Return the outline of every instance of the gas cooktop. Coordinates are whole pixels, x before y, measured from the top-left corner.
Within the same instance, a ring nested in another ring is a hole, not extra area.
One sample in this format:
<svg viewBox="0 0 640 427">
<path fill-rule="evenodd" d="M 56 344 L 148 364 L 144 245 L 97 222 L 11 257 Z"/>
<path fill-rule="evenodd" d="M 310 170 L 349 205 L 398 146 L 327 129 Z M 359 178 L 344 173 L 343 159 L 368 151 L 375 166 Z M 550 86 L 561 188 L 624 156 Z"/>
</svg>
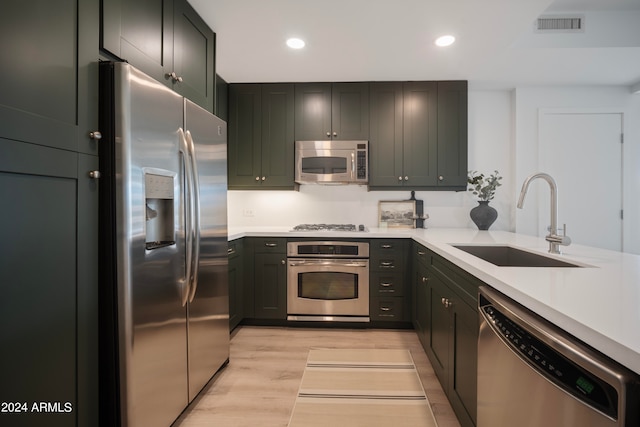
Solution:
<svg viewBox="0 0 640 427">
<path fill-rule="evenodd" d="M 368 231 L 364 225 L 357 226 L 353 224 L 301 224 L 294 227 L 292 231 L 346 231 L 355 232 L 359 231 L 361 232 Z"/>
</svg>

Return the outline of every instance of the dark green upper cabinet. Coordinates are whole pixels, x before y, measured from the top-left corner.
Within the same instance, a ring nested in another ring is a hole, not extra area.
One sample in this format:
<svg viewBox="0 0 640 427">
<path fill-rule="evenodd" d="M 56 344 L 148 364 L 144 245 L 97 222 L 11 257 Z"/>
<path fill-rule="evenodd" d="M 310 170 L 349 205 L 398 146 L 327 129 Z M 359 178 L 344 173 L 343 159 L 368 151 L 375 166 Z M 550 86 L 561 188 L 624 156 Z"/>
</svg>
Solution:
<svg viewBox="0 0 640 427">
<path fill-rule="evenodd" d="M 211 112 L 214 110 L 215 75 L 215 34 L 204 22 L 186 0 L 110 0 L 102 2 L 102 49 L 131 64 Z"/>
<path fill-rule="evenodd" d="M 229 189 L 294 189 L 294 176 L 294 84 L 230 84 L 229 89 L 229 142 L 228 161 Z"/>
<path fill-rule="evenodd" d="M 388 190 L 403 189 L 446 190 L 466 190 L 467 156 L 467 85 L 466 81 L 444 82 L 425 82 L 371 82 L 370 171 L 369 187 L 373 189 Z"/>
<path fill-rule="evenodd" d="M 466 187 L 467 182 L 468 140 L 468 86 L 466 81 L 443 81 L 438 83 L 438 185 L 444 187 Z"/>
<path fill-rule="evenodd" d="M 58 0 L 49 2 L 37 1 L 11 2 L 4 4 L 0 19 L 0 35 L 6 42 L 0 50 L 0 61 L 3 65 L 4 76 L 0 81 L 0 137 L 89 154 L 97 154 L 97 145 L 89 139 L 86 124 L 91 114 L 97 114 L 97 106 L 89 105 L 84 97 L 79 100 L 77 92 L 97 83 L 97 45 L 97 29 L 95 38 L 85 32 L 78 39 L 78 28 L 96 24 L 85 11 L 92 8 L 92 2 L 79 3 L 75 0 Z M 92 118 L 94 127 L 98 116 Z M 89 82 L 94 74 L 94 81 Z"/>
<path fill-rule="evenodd" d="M 295 140 L 325 140 L 329 139 L 352 140 L 369 140 L 369 83 L 363 82 L 355 83 L 301 83 L 295 85 Z"/>
</svg>

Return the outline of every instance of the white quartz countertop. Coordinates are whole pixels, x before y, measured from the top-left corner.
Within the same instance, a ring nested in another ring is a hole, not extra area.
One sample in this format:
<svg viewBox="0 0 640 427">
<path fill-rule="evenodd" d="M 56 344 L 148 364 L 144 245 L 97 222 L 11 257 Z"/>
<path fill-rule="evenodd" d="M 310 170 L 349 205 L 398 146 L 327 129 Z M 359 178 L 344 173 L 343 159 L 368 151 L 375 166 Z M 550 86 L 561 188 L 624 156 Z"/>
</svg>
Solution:
<svg viewBox="0 0 640 427">
<path fill-rule="evenodd" d="M 401 230 L 373 228 L 366 232 L 292 232 L 290 227 L 257 227 L 229 230 L 229 240 L 247 236 L 282 237 L 354 238 L 411 238 L 425 246 L 589 345 L 632 370 L 640 374 L 640 256 L 572 244 L 562 248 L 563 255 L 552 255 L 548 253 L 548 243 L 542 238 L 501 231 L 480 231 L 472 229 L 435 229 Z M 585 266 L 583 268 L 499 267 L 453 247 L 452 244 L 487 245 L 504 244 Z"/>
</svg>

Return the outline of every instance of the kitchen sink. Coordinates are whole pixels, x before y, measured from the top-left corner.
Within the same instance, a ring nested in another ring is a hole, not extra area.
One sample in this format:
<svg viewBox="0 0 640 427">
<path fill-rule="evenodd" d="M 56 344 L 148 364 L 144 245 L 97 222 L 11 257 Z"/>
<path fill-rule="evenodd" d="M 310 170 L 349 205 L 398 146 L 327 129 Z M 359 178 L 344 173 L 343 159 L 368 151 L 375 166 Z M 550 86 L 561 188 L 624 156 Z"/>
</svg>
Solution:
<svg viewBox="0 0 640 427">
<path fill-rule="evenodd" d="M 451 245 L 454 247 L 484 260 L 498 266 L 507 267 L 567 267 L 580 268 L 582 266 L 526 251 L 509 246 L 503 245 Z"/>
</svg>

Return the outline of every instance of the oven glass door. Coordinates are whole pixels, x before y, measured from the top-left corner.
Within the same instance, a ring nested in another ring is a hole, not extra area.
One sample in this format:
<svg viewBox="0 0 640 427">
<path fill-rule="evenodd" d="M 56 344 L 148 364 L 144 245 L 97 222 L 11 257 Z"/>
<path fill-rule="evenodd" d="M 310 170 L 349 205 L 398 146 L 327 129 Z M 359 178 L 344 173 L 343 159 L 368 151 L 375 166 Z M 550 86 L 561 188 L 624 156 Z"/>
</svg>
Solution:
<svg viewBox="0 0 640 427">
<path fill-rule="evenodd" d="M 350 260 L 338 259 L 334 260 L 320 259 L 302 259 L 288 258 L 288 315 L 340 315 L 369 316 L 369 260 Z"/>
</svg>

